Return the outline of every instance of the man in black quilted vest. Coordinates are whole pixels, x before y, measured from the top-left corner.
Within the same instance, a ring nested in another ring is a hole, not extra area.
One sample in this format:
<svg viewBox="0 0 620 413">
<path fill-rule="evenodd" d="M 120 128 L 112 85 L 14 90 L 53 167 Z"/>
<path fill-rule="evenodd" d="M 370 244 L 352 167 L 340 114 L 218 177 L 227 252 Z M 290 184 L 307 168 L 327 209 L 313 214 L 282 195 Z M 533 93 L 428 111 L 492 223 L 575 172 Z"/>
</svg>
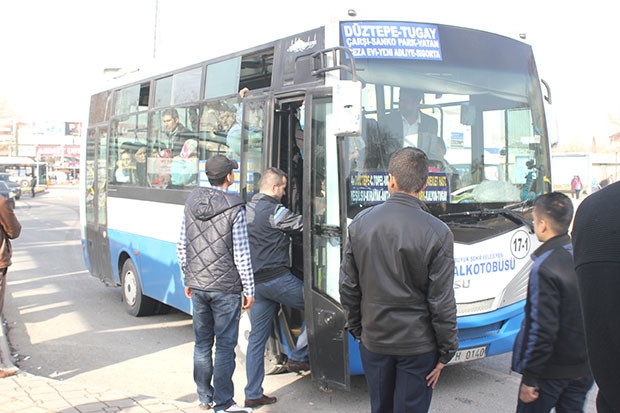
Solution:
<svg viewBox="0 0 620 413">
<path fill-rule="evenodd" d="M 238 168 L 237 162 L 219 154 L 206 161 L 205 171 L 212 187 L 195 187 L 186 201 L 181 235 L 177 248 L 179 263 L 184 276 L 185 295 L 192 300 L 195 341 L 194 356 L 194 377 L 201 409 L 230 412 L 249 412 L 253 409 L 239 407 L 233 399 L 234 389 L 232 378 L 235 367 L 235 357 L 241 309 L 249 309 L 254 301 L 254 283 L 247 229 L 244 201 L 236 194 L 227 193 L 228 189 L 234 182 L 234 170 Z M 216 340 L 215 363 L 212 358 L 212 348 Z"/>
</svg>

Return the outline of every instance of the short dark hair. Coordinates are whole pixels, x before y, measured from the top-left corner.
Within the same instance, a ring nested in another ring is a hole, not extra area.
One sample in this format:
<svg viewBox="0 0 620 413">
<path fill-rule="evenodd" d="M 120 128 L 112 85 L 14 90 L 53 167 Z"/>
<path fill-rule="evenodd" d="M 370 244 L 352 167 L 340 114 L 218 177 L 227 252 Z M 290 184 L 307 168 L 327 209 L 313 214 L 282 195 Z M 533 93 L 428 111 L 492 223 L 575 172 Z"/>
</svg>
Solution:
<svg viewBox="0 0 620 413">
<path fill-rule="evenodd" d="M 427 155 L 421 149 L 410 147 L 406 147 L 398 150 L 391 156 L 388 167 L 388 173 L 392 175 L 396 180 L 399 190 L 409 193 L 415 193 L 420 192 L 426 183 L 428 178 L 428 171 L 429 163 Z"/>
<path fill-rule="evenodd" d="M 281 185 L 284 178 L 287 178 L 287 174 L 279 168 L 271 167 L 264 171 L 259 183 L 259 188 L 261 191 L 268 188 L 272 185 Z"/>
<path fill-rule="evenodd" d="M 174 119 L 178 119 L 179 117 L 179 115 L 176 109 L 174 108 L 168 108 L 163 111 L 162 116 L 170 116 Z"/>
<path fill-rule="evenodd" d="M 208 178 L 208 180 L 211 186 L 214 187 L 221 187 L 224 183 L 227 177 L 228 176 L 222 176 L 224 177 L 214 178 Z"/>
<path fill-rule="evenodd" d="M 535 199 L 533 206 L 537 214 L 543 216 L 548 222 L 552 230 L 559 234 L 567 233 L 571 223 L 574 209 L 571 199 L 563 193 L 557 192 L 549 192 L 551 193 L 544 194 Z"/>
<path fill-rule="evenodd" d="M 404 88 L 404 87 L 400 89 L 399 96 L 399 100 L 403 98 L 404 97 L 409 98 L 417 103 L 420 103 L 424 96 L 424 92 L 419 90 L 408 88 Z"/>
</svg>

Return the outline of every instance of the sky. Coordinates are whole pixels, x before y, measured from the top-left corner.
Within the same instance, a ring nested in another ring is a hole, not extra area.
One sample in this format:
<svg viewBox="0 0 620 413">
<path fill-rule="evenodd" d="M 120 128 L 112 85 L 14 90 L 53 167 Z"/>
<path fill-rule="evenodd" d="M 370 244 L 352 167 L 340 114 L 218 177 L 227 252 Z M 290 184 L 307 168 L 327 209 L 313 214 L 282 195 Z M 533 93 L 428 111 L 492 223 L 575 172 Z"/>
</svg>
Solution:
<svg viewBox="0 0 620 413">
<path fill-rule="evenodd" d="M 607 142 L 608 136 L 620 132 L 620 88 L 617 20 L 609 2 L 601 0 L 560 3 L 536 0 L 505 1 L 489 0 L 435 0 L 426 2 L 394 0 L 315 0 L 311 2 L 250 1 L 216 2 L 204 0 L 0 0 L 3 12 L 0 35 L 3 40 L 3 58 L 0 62 L 0 103 L 7 102 L 28 120 L 43 121 L 87 121 L 89 95 L 104 88 L 103 68 L 119 67 L 134 70 L 154 66 L 170 69 L 250 47 L 319 26 L 346 14 L 348 9 L 356 9 L 359 19 L 389 19 L 448 24 L 480 29 L 516 38 L 522 33 L 526 34 L 526 42 L 532 45 L 540 74 L 551 86 L 555 118 L 561 142 L 597 139 L 597 143 Z"/>
</svg>

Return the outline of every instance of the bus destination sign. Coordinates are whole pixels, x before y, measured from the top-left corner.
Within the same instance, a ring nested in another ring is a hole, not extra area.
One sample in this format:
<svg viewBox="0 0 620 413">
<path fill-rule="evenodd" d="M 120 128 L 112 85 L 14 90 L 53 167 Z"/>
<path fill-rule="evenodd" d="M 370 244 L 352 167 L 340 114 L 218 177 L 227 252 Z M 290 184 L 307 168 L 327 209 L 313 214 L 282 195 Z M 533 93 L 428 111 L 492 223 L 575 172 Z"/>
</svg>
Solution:
<svg viewBox="0 0 620 413">
<path fill-rule="evenodd" d="M 350 49 L 354 57 L 359 58 L 430 60 L 442 60 L 441 47 L 437 25 L 400 22 L 341 22 L 341 30 L 343 45 Z"/>
<path fill-rule="evenodd" d="M 388 174 L 385 172 L 365 172 L 361 173 L 353 173 L 349 179 L 349 198 L 352 204 L 368 206 L 378 204 L 384 202 L 389 197 L 388 188 Z M 420 192 L 419 199 L 427 203 L 435 203 L 448 202 L 450 196 L 448 179 L 445 173 L 439 172 L 429 171 L 427 185 L 424 191 Z"/>
</svg>

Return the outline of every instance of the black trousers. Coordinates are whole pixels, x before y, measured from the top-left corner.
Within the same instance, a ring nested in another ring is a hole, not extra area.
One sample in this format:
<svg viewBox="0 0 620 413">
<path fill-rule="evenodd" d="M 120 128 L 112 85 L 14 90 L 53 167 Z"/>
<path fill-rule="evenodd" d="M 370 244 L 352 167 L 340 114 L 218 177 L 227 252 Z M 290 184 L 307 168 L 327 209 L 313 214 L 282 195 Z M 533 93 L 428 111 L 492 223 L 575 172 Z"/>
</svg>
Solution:
<svg viewBox="0 0 620 413">
<path fill-rule="evenodd" d="M 424 413 L 429 411 L 432 397 L 432 388 L 427 386 L 426 376 L 433 370 L 437 363 L 437 355 L 436 351 L 413 356 L 404 356 L 388 355 L 371 352 L 360 343 L 360 352 L 371 403 L 371 413 Z"/>
</svg>

